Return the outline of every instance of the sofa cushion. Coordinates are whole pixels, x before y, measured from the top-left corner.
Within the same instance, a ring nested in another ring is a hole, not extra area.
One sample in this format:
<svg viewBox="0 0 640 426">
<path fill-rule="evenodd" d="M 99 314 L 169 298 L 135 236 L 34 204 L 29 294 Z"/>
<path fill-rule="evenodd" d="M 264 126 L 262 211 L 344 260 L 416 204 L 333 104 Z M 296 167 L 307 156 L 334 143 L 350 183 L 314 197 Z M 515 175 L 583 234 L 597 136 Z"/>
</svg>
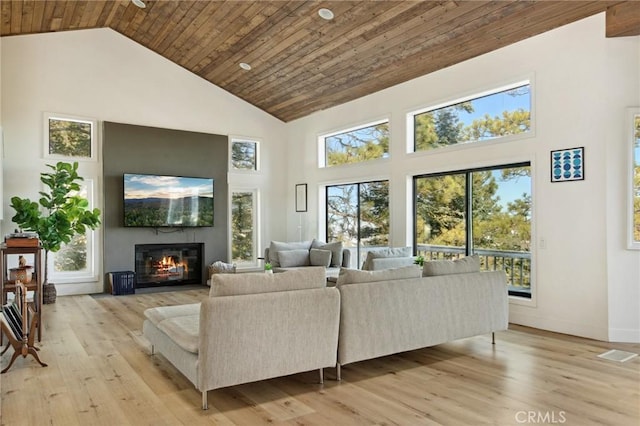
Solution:
<svg viewBox="0 0 640 426">
<path fill-rule="evenodd" d="M 262 273 L 224 274 L 216 274 L 212 276 L 210 293 L 210 297 L 241 295 L 282 291 L 309 289 L 326 287 L 325 268 L 321 267 L 305 267 L 272 274 Z"/>
<path fill-rule="evenodd" d="M 157 307 L 146 309 L 144 312 L 145 317 L 152 322 L 156 326 L 165 319 L 183 316 L 198 316 L 200 312 L 200 303 Z"/>
<path fill-rule="evenodd" d="M 480 272 L 480 263 L 478 254 L 455 260 L 449 260 L 427 261 L 424 262 L 422 276 L 426 277 L 429 276 L 433 276 Z"/>
<path fill-rule="evenodd" d="M 285 268 L 289 267 L 308 266 L 310 265 L 310 254 L 309 250 L 299 249 L 294 250 L 280 251 L 278 254 L 280 266 Z"/>
<path fill-rule="evenodd" d="M 279 257 L 279 251 L 298 250 L 303 249 L 308 251 L 311 247 L 311 241 L 297 242 L 289 243 L 285 242 L 271 241 L 269 249 L 269 259 L 266 259 L 275 267 L 280 266 Z"/>
<path fill-rule="evenodd" d="M 334 267 L 341 267 L 343 258 L 343 242 L 339 241 L 328 243 L 319 240 L 313 239 L 311 247 L 313 248 L 326 250 L 330 250 L 332 252 L 331 261 L 329 266 Z"/>
<path fill-rule="evenodd" d="M 174 342 L 183 349 L 189 352 L 198 353 L 199 345 L 199 315 L 190 315 L 186 316 L 179 316 L 166 319 L 157 324 L 158 329 L 162 331 Z"/>
<path fill-rule="evenodd" d="M 384 258 L 375 258 L 371 259 L 370 265 L 372 270 L 380 270 L 385 269 L 396 268 L 415 264 L 415 257 L 392 257 Z"/>
<path fill-rule="evenodd" d="M 372 270 L 372 266 L 371 261 L 375 258 L 385 258 L 408 257 L 412 256 L 412 247 L 399 247 L 397 248 L 386 248 L 382 249 L 372 250 L 368 252 L 364 262 L 361 269 L 366 270 Z"/>
<path fill-rule="evenodd" d="M 310 264 L 313 266 L 320 266 L 327 267 L 331 266 L 332 254 L 331 250 L 326 250 L 322 249 L 310 248 L 309 254 Z"/>
<path fill-rule="evenodd" d="M 372 271 L 359 270 L 355 269 L 341 268 L 337 281 L 337 286 L 360 283 L 388 281 L 421 277 L 421 268 L 417 265 L 404 266 L 404 267 Z"/>
</svg>

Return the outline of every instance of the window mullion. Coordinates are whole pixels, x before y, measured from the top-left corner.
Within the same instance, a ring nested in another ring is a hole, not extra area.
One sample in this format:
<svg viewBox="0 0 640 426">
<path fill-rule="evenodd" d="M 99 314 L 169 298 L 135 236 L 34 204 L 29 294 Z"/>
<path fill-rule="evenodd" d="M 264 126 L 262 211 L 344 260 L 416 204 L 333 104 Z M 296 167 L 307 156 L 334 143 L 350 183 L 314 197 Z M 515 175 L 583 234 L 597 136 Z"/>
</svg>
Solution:
<svg viewBox="0 0 640 426">
<path fill-rule="evenodd" d="M 466 172 L 465 175 L 465 236 L 466 240 L 465 249 L 465 255 L 470 256 L 473 252 L 473 179 L 472 172 Z"/>
</svg>

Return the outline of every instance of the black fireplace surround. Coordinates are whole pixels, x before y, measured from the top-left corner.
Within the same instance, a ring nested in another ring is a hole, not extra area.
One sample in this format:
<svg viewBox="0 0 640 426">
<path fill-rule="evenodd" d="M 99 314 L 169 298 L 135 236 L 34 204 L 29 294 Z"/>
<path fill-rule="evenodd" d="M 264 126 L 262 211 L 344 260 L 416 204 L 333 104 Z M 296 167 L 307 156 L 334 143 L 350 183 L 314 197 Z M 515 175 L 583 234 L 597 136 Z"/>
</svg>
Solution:
<svg viewBox="0 0 640 426">
<path fill-rule="evenodd" d="M 202 273 L 203 243 L 176 243 L 174 244 L 145 244 L 135 245 L 135 262 L 136 288 L 160 286 L 194 284 L 202 284 Z"/>
</svg>

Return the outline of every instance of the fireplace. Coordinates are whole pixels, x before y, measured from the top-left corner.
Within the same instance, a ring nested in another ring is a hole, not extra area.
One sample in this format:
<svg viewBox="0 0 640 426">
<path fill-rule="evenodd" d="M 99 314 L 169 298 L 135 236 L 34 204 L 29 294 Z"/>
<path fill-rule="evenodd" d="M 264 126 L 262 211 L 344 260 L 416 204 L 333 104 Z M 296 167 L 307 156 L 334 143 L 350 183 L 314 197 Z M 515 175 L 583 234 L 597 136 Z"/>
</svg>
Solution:
<svg viewBox="0 0 640 426">
<path fill-rule="evenodd" d="M 202 284 L 202 265 L 203 243 L 179 243 L 175 244 L 151 244 L 135 245 L 135 261 L 136 287 L 146 287 L 191 284 Z"/>
</svg>

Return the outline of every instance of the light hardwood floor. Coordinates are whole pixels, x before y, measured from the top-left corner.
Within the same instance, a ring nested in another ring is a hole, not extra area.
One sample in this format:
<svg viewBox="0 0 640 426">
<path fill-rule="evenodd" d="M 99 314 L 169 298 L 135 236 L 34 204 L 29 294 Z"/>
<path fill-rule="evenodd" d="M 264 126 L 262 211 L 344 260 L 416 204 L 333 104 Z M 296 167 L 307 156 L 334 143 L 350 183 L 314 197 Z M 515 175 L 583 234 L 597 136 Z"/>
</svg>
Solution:
<svg viewBox="0 0 640 426">
<path fill-rule="evenodd" d="M 44 305 L 44 325 L 40 356 L 50 366 L 42 368 L 30 357 L 18 359 L 10 371 L 0 376 L 2 425 L 250 425 L 259 424 L 318 425 L 420 424 L 469 425 L 489 424 L 506 425 L 550 423 L 574 425 L 600 424 L 640 425 L 640 356 L 624 363 L 603 360 L 596 355 L 612 348 L 639 353 L 640 345 L 606 343 L 515 326 L 496 335 L 496 345 L 491 345 L 490 334 L 344 366 L 342 382 L 334 381 L 334 369 L 325 369 L 325 385 L 318 384 L 316 371 L 208 392 L 210 410 L 200 410 L 200 393 L 160 355 L 150 356 L 148 343 L 141 335 L 144 308 L 155 306 L 191 303 L 206 295 L 207 289 L 124 296 L 81 296 L 59 297 L 54 305 Z M 1 358 L 3 368 L 11 356 L 11 349 Z"/>
</svg>

